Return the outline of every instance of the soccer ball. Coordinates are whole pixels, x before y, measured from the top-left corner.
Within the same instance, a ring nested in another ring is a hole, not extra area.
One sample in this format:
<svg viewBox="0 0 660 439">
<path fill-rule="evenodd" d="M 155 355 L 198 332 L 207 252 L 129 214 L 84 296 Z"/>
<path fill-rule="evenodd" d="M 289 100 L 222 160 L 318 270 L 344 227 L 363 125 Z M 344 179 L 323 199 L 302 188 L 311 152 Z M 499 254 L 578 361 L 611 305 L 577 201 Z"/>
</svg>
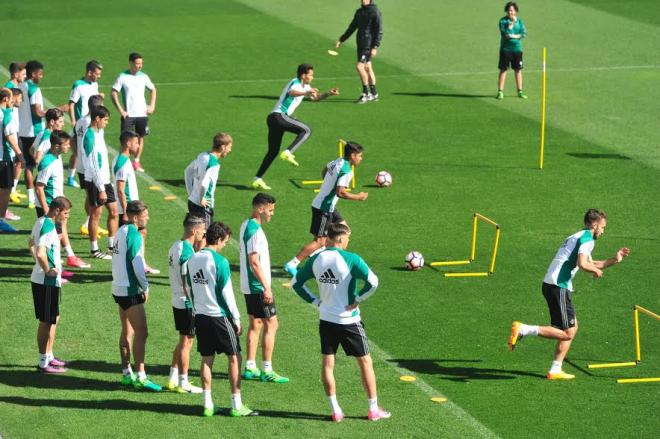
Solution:
<svg viewBox="0 0 660 439">
<path fill-rule="evenodd" d="M 390 174 L 386 171 L 380 171 L 377 175 L 375 179 L 375 182 L 378 187 L 387 187 L 391 186 L 392 182 L 392 178 Z"/>
<path fill-rule="evenodd" d="M 421 269 L 424 265 L 424 260 L 423 256 L 420 252 L 414 251 L 409 252 L 405 258 L 406 262 L 406 267 L 410 270 L 415 271 Z"/>
</svg>

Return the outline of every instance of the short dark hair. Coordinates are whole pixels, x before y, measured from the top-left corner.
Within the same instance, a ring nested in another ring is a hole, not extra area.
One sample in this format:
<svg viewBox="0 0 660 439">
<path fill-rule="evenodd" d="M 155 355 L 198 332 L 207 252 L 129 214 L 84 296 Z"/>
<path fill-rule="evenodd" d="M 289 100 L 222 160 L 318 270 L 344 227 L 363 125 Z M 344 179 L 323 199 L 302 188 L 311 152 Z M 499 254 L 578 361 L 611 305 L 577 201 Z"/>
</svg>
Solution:
<svg viewBox="0 0 660 439">
<path fill-rule="evenodd" d="M 14 74 L 19 72 L 22 70 L 26 69 L 26 65 L 23 63 L 16 62 L 12 62 L 9 66 L 9 71 L 11 75 L 15 75 Z"/>
<path fill-rule="evenodd" d="M 514 8 L 517 13 L 519 10 L 519 8 L 516 2 L 512 1 L 508 1 L 510 2 L 507 2 L 504 8 L 504 12 L 508 12 L 509 8 L 512 7 Z"/>
<path fill-rule="evenodd" d="M 223 240 L 227 237 L 230 237 L 232 234 L 231 229 L 225 224 L 221 222 L 214 222 L 207 228 L 206 235 L 206 239 L 207 243 L 213 245 L 217 244 L 219 240 Z"/>
<path fill-rule="evenodd" d="M 99 117 L 102 118 L 109 117 L 109 111 L 105 106 L 101 105 L 99 106 L 91 107 L 90 110 L 90 116 L 92 121 Z"/>
<path fill-rule="evenodd" d="M 314 65 L 307 63 L 302 63 L 304 64 L 300 64 L 297 68 L 297 78 L 300 78 L 303 74 L 307 74 L 309 71 L 314 69 Z"/>
<path fill-rule="evenodd" d="M 327 235 L 329 239 L 334 240 L 338 237 L 342 235 L 351 235 L 351 229 L 346 224 L 340 223 L 331 223 L 328 227 Z"/>
<path fill-rule="evenodd" d="M 252 205 L 253 207 L 257 207 L 276 203 L 276 201 L 275 197 L 269 194 L 263 193 L 259 193 L 254 196 L 254 197 L 252 201 Z"/>
<path fill-rule="evenodd" d="M 67 198 L 63 196 L 58 196 L 52 200 L 49 206 L 49 212 L 53 212 L 57 209 L 64 210 L 71 209 L 72 205 L 71 201 Z"/>
<path fill-rule="evenodd" d="M 26 74 L 29 79 L 34 71 L 35 72 L 39 70 L 43 70 L 44 67 L 42 63 L 36 60 L 31 60 L 27 62 L 25 66 L 26 70 Z"/>
<path fill-rule="evenodd" d="M 47 122 L 52 120 L 56 120 L 64 116 L 64 114 L 60 109 L 55 107 L 50 109 L 46 111 L 46 116 L 45 114 L 46 120 Z"/>
<path fill-rule="evenodd" d="M 134 138 L 139 137 L 137 133 L 133 131 L 129 130 L 126 130 L 121 132 L 119 139 L 121 147 L 122 146 L 123 146 L 130 140 Z"/>
<path fill-rule="evenodd" d="M 0 101 L 8 99 L 12 97 L 12 94 L 11 89 L 7 88 L 4 88 L 0 89 Z"/>
<path fill-rule="evenodd" d="M 93 95 L 88 98 L 88 109 L 89 107 L 91 113 L 91 107 L 96 107 L 100 106 L 104 104 L 104 99 L 102 95 Z"/>
<path fill-rule="evenodd" d="M 60 130 L 56 130 L 51 133 L 50 138 L 51 147 L 57 145 L 61 145 L 66 141 L 70 141 L 71 137 L 69 134 L 64 131 Z"/>
<path fill-rule="evenodd" d="M 148 209 L 148 207 L 145 203 L 140 200 L 132 200 L 127 203 L 126 209 L 126 213 L 129 215 L 139 215 L 144 211 Z"/>
<path fill-rule="evenodd" d="M 12 91 L 12 95 L 15 96 L 19 95 L 24 96 L 24 95 L 23 91 L 19 88 L 18 87 L 14 87 L 10 90 Z"/>
<path fill-rule="evenodd" d="M 603 219 L 607 220 L 607 216 L 605 212 L 601 210 L 592 208 L 588 209 L 584 216 L 584 222 L 585 226 L 589 227 L 595 223 Z"/>
<path fill-rule="evenodd" d="M 344 158 L 347 159 L 353 154 L 363 152 L 364 148 L 364 147 L 356 142 L 352 141 L 348 141 L 345 145 L 344 150 Z"/>
<path fill-rule="evenodd" d="M 92 72 L 98 69 L 98 70 L 102 70 L 103 68 L 102 64 L 99 62 L 95 60 L 90 60 L 86 65 L 86 72 Z"/>
<path fill-rule="evenodd" d="M 231 141 L 232 143 L 232 137 L 227 133 L 221 132 L 216 134 L 213 138 L 213 142 L 212 147 L 213 150 L 218 150 L 222 147 L 220 146 L 228 145 Z"/>
<path fill-rule="evenodd" d="M 142 55 L 136 52 L 131 52 L 133 53 L 130 53 L 128 58 L 129 62 L 133 62 L 138 59 L 142 59 L 143 58 Z"/>
<path fill-rule="evenodd" d="M 204 226 L 206 223 L 206 221 L 204 217 L 197 215 L 189 213 L 187 213 L 183 221 L 183 227 L 187 230 L 189 231 L 196 226 L 203 224 Z"/>
</svg>

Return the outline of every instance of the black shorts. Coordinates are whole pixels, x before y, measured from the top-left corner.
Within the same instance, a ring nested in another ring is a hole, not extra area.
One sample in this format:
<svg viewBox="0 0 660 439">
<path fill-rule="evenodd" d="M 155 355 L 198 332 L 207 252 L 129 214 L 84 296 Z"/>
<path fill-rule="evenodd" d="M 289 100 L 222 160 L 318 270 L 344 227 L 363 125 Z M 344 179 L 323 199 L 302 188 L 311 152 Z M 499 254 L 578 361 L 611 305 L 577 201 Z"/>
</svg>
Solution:
<svg viewBox="0 0 660 439">
<path fill-rule="evenodd" d="M 333 212 L 325 212 L 312 206 L 312 219 L 310 229 L 310 233 L 317 237 L 323 237 L 327 236 L 327 231 L 330 224 L 335 223 L 342 222 L 343 218 L 337 209 Z"/>
<path fill-rule="evenodd" d="M 241 351 L 239 339 L 236 333 L 236 329 L 233 323 L 226 317 L 212 317 L 201 314 L 195 315 L 195 328 L 197 340 L 197 351 L 203 356 L 210 356 L 223 353 L 229 355 L 238 355 Z"/>
<path fill-rule="evenodd" d="M 523 69 L 523 52 L 500 51 L 498 67 L 501 71 L 506 71 L 510 67 L 515 71 Z"/>
<path fill-rule="evenodd" d="M 369 354 L 369 350 L 368 341 L 363 322 L 344 325 L 320 320 L 319 329 L 321 344 L 321 353 L 325 355 L 335 355 L 340 344 L 347 356 L 362 357 Z"/>
<path fill-rule="evenodd" d="M 45 285 L 32 282 L 32 289 L 35 317 L 42 322 L 52 324 L 56 324 L 59 315 L 60 287 Z"/>
<path fill-rule="evenodd" d="M 263 298 L 263 294 L 255 294 L 244 294 L 246 304 L 247 314 L 255 318 L 266 319 L 273 317 L 277 315 L 274 299 L 272 304 L 268 304 L 264 303 Z"/>
<path fill-rule="evenodd" d="M 86 190 L 87 190 L 87 188 L 90 184 L 84 177 L 84 173 L 77 172 L 79 184 L 81 189 Z M 81 160 L 83 158 L 78 158 L 78 160 Z"/>
<path fill-rule="evenodd" d="M 360 63 L 366 64 L 371 62 L 371 48 L 366 48 L 358 47 L 357 50 L 357 62 Z"/>
<path fill-rule="evenodd" d="M 136 133 L 141 137 L 147 136 L 150 132 L 148 124 L 148 117 L 127 117 L 121 119 L 121 131 L 132 131 Z"/>
<path fill-rule="evenodd" d="M 191 336 L 195 336 L 195 327 L 193 310 L 189 308 L 180 309 L 178 308 L 172 307 L 175 325 L 175 329 L 179 332 L 180 335 Z"/>
<path fill-rule="evenodd" d="M 130 296 L 117 296 L 113 294 L 114 301 L 120 306 L 122 310 L 126 311 L 133 306 L 145 303 L 145 296 L 143 292 L 139 294 Z"/>
<path fill-rule="evenodd" d="M 198 205 L 189 200 L 188 201 L 188 210 L 189 214 L 201 217 L 205 219 L 206 227 L 207 229 L 213 221 L 214 211 L 212 208 L 207 208 Z"/>
<path fill-rule="evenodd" d="M 36 138 L 34 137 L 20 137 L 19 141 L 21 150 L 23 154 L 26 164 L 26 169 L 32 169 L 37 166 L 34 158 L 30 152 L 30 149 L 34 142 Z"/>
<path fill-rule="evenodd" d="M 87 190 L 87 194 L 91 205 L 95 207 L 99 207 L 110 203 L 116 202 L 116 200 L 113 186 L 110 184 L 105 184 L 105 191 L 107 198 L 106 202 L 104 203 L 99 200 L 99 190 L 93 182 L 88 182 Z"/>
<path fill-rule="evenodd" d="M 14 167 L 13 162 L 9 161 L 4 161 L 0 161 L 0 189 L 9 189 L 13 188 L 14 172 Z"/>
<path fill-rule="evenodd" d="M 576 317 L 574 308 L 572 302 L 572 292 L 567 289 L 554 285 L 543 283 L 542 290 L 544 296 L 547 302 L 551 320 L 551 326 L 564 330 L 575 326 L 576 322 Z"/>
</svg>

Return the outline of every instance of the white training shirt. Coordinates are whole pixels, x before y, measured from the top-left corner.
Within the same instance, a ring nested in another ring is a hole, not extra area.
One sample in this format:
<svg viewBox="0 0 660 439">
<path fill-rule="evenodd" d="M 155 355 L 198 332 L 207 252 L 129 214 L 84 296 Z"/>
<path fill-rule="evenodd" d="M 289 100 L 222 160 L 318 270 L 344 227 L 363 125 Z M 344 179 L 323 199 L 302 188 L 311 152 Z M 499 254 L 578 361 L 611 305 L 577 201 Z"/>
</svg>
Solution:
<svg viewBox="0 0 660 439">
<path fill-rule="evenodd" d="M 38 166 L 38 173 L 35 180 L 35 184 L 40 183 L 44 184 L 44 193 L 47 205 L 51 205 L 50 204 L 54 198 L 64 195 L 64 173 L 62 160 L 60 155 L 55 156 L 48 151 L 43 157 Z M 39 197 L 35 197 L 35 205 L 43 209 Z"/>
<path fill-rule="evenodd" d="M 573 291 L 572 280 L 579 269 L 577 265 L 578 254 L 586 254 L 591 260 L 591 254 L 595 245 L 595 241 L 590 230 L 584 229 L 567 238 L 557 252 L 547 271 L 544 281 L 545 283 L 558 286 Z"/>
<path fill-rule="evenodd" d="M 128 117 L 147 117 L 147 104 L 145 98 L 145 89 L 152 91 L 156 88 L 147 74 L 139 70 L 135 75 L 131 74 L 130 70 L 126 70 L 119 75 L 112 87 L 114 90 L 121 93 L 123 107 L 128 114 Z"/>
<path fill-rule="evenodd" d="M 99 191 L 105 191 L 105 185 L 111 184 L 107 147 L 105 143 L 103 130 L 97 131 L 90 126 L 86 131 L 83 140 L 83 147 L 85 160 L 84 164 L 85 168 L 84 176 L 86 181 L 91 182 L 97 187 Z"/>
<path fill-rule="evenodd" d="M 256 277 L 248 260 L 248 254 L 257 253 L 258 257 L 259 265 L 268 285 L 271 286 L 271 268 L 268 242 L 262 227 L 254 218 L 250 218 L 242 223 L 240 230 L 240 273 L 241 277 L 240 284 L 240 289 L 243 294 L 261 294 L 264 290 L 264 286 Z"/>
<path fill-rule="evenodd" d="M 76 172 L 81 174 L 85 174 L 85 169 L 84 165 L 85 157 L 84 147 L 83 143 L 84 139 L 84 135 L 91 123 L 91 118 L 89 114 L 88 114 L 83 117 L 77 120 L 75 126 L 74 130 L 74 134 L 76 137 L 77 159 L 76 162 Z M 105 132 L 102 129 L 101 132 Z"/>
<path fill-rule="evenodd" d="M 124 193 L 126 196 L 126 201 L 127 203 L 134 200 L 139 200 L 139 196 L 135 173 L 129 157 L 119 153 L 114 160 L 112 166 L 114 177 L 114 186 L 117 202 L 119 216 L 124 214 L 123 207 L 119 201 L 119 195 L 117 187 L 117 181 L 124 181 Z"/>
<path fill-rule="evenodd" d="M 91 96 L 99 94 L 97 82 L 88 82 L 83 78 L 82 78 L 74 82 L 69 99 L 70 102 L 74 103 L 74 113 L 77 120 L 89 113 L 88 101 Z"/>
<path fill-rule="evenodd" d="M 148 292 L 149 288 L 148 281 L 145 272 L 145 263 L 143 252 L 142 238 L 136 226 L 132 224 L 126 224 L 119 228 L 116 234 L 115 245 L 112 256 L 112 294 L 116 296 L 124 297 L 137 295 L 142 292 Z"/>
<path fill-rule="evenodd" d="M 186 263 L 195 252 L 193 246 L 186 240 L 178 240 L 173 244 L 168 253 L 169 277 L 172 299 L 171 303 L 174 308 L 181 309 L 191 309 L 192 305 L 185 294 L 182 283 L 182 276 L 186 275 L 184 268 Z"/>
<path fill-rule="evenodd" d="M 189 200 L 200 207 L 202 199 L 208 200 L 208 208 L 213 208 L 215 201 L 214 195 L 220 169 L 220 164 L 217 158 L 211 152 L 202 152 L 189 165 L 184 172 L 184 178 Z"/>
<path fill-rule="evenodd" d="M 19 124 L 18 119 L 15 118 L 15 112 L 10 108 L 2 109 L 2 129 L 3 133 L 2 140 L 2 144 L 0 150 L 0 161 L 12 161 L 16 155 L 14 150 L 10 147 L 8 138 L 13 136 L 16 141 L 17 146 L 18 144 Z"/>
<path fill-rule="evenodd" d="M 43 109 L 44 107 L 43 98 L 41 90 L 32 80 L 28 80 L 19 84 L 19 88 L 23 91 L 23 101 L 19 109 L 20 128 L 19 135 L 21 137 L 35 137 L 43 130 L 45 126 L 43 118 L 35 117 L 32 112 L 32 105 L 39 105 Z"/>
<path fill-rule="evenodd" d="M 61 275 L 62 267 L 60 249 L 60 242 L 55 225 L 51 218 L 44 216 L 36 220 L 31 233 L 31 237 L 34 243 L 36 253 L 37 247 L 42 246 L 46 248 L 48 263 L 49 268 L 56 268 L 58 272 L 57 278 L 46 277 L 44 271 L 36 260 L 31 275 L 31 281 L 38 284 L 61 287 Z"/>
<path fill-rule="evenodd" d="M 343 158 L 339 158 L 327 164 L 326 173 L 323 182 L 318 193 L 312 202 L 312 206 L 325 212 L 334 212 L 338 198 L 336 192 L 338 187 L 349 187 L 352 177 L 352 170 L 349 162 Z"/>
<path fill-rule="evenodd" d="M 294 91 L 307 93 L 313 88 L 308 84 L 303 84 L 301 80 L 297 78 L 294 78 L 286 85 L 277 102 L 272 112 L 278 113 L 282 113 L 290 116 L 300 104 L 304 98 L 304 95 L 294 97 L 289 95 L 289 91 L 294 90 Z"/>
</svg>

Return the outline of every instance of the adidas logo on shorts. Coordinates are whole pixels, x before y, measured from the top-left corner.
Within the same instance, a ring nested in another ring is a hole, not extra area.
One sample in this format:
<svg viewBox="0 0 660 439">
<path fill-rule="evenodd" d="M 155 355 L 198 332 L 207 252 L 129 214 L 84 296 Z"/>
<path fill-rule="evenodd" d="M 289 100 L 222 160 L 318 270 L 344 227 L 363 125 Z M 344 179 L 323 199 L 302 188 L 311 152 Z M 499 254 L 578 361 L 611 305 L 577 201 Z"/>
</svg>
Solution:
<svg viewBox="0 0 660 439">
<path fill-rule="evenodd" d="M 339 281 L 335 276 L 332 270 L 330 269 L 329 269 L 323 273 L 318 280 L 321 283 L 337 284 L 340 282 Z"/>
<path fill-rule="evenodd" d="M 208 280 L 206 279 L 202 270 L 203 269 L 201 269 L 192 276 L 192 282 L 195 283 L 200 284 L 204 284 L 204 285 L 208 284 Z"/>
</svg>

